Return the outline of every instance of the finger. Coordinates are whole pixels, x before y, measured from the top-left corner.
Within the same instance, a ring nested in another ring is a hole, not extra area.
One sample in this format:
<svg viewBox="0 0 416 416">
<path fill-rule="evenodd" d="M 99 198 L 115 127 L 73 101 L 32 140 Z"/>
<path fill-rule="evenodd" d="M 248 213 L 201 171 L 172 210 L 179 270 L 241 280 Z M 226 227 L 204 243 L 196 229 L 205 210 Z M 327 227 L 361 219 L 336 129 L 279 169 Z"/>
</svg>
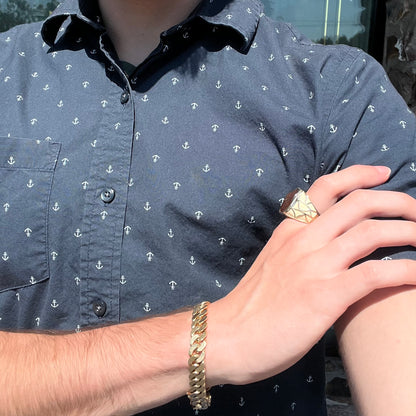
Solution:
<svg viewBox="0 0 416 416">
<path fill-rule="evenodd" d="M 416 221 L 416 200 L 408 195 L 403 193 L 390 191 L 356 190 L 331 207 L 320 217 L 311 224 L 306 233 L 316 233 L 315 243 L 319 246 L 324 244 L 339 236 L 356 225 L 363 220 L 371 218 L 403 218 L 412 221 Z M 316 232 L 315 228 L 319 229 L 319 233 Z"/>
<path fill-rule="evenodd" d="M 329 259 L 333 263 L 335 268 L 339 270 L 346 269 L 359 260 L 364 258 L 379 248 L 384 247 L 416 246 L 416 223 L 402 220 L 367 220 L 362 222 L 334 240 L 326 247 L 320 250 L 320 254 L 325 258 Z"/>
<path fill-rule="evenodd" d="M 374 187 L 383 183 L 390 177 L 390 169 L 386 167 L 380 166 L 354 165 L 338 172 L 322 176 L 315 181 L 307 192 L 311 200 L 321 214 L 338 201 L 342 197 L 357 189 L 368 188 Z"/>
<path fill-rule="evenodd" d="M 407 259 L 393 260 L 385 261 L 379 260 L 367 261 L 350 269 L 334 278 L 327 281 L 327 284 L 334 295 L 338 296 L 343 305 L 344 310 L 374 290 L 386 287 L 393 287 L 405 285 L 416 285 L 416 261 Z"/>
</svg>

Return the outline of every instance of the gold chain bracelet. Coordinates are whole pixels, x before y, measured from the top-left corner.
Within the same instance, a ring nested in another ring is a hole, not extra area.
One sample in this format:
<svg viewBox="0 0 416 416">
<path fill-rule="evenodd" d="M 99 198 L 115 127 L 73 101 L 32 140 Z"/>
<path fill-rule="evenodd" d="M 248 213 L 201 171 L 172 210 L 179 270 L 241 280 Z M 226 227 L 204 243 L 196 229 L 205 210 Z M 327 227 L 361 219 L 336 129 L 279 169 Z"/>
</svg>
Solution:
<svg viewBox="0 0 416 416">
<path fill-rule="evenodd" d="M 209 302 L 205 301 L 196 305 L 193 309 L 191 334 L 188 365 L 190 373 L 189 376 L 189 392 L 187 393 L 190 403 L 194 410 L 205 410 L 211 405 L 211 397 L 206 386 L 205 369 L 205 354 L 206 340 L 207 318 L 207 311 Z"/>
</svg>

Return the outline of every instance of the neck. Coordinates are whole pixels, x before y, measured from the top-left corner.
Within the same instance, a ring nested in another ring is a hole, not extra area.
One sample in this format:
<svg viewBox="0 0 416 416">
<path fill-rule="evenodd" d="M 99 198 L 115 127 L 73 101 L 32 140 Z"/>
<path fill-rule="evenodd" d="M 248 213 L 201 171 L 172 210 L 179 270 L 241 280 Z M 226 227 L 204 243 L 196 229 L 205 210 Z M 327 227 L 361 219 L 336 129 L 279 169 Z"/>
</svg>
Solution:
<svg viewBox="0 0 416 416">
<path fill-rule="evenodd" d="M 142 62 L 155 47 L 159 44 L 160 38 L 160 33 L 179 23 L 187 17 L 193 11 L 201 0 L 98 0 L 103 19 L 109 35 L 121 60 L 137 65 Z"/>
</svg>

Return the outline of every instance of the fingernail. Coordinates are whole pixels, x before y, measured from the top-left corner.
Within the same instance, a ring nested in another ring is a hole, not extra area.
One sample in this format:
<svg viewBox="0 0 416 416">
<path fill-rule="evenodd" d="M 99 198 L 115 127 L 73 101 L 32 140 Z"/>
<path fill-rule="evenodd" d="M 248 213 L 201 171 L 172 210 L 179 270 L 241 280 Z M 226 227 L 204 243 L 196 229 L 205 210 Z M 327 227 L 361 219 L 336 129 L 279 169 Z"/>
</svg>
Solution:
<svg viewBox="0 0 416 416">
<path fill-rule="evenodd" d="M 388 178 L 389 177 L 391 173 L 391 169 L 389 167 L 383 166 L 376 166 L 377 170 L 386 177 Z"/>
</svg>

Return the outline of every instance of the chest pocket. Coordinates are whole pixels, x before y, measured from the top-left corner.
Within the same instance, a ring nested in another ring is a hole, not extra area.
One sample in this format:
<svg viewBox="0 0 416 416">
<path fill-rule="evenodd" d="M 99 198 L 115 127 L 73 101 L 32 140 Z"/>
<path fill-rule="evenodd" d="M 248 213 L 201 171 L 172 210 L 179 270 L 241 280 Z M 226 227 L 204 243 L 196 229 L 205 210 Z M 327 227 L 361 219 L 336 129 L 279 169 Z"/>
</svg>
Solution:
<svg viewBox="0 0 416 416">
<path fill-rule="evenodd" d="M 48 210 L 50 190 L 54 172 L 61 144 L 34 140 L 0 137 L 0 292 L 31 285 L 49 279 L 48 252 Z"/>
</svg>

